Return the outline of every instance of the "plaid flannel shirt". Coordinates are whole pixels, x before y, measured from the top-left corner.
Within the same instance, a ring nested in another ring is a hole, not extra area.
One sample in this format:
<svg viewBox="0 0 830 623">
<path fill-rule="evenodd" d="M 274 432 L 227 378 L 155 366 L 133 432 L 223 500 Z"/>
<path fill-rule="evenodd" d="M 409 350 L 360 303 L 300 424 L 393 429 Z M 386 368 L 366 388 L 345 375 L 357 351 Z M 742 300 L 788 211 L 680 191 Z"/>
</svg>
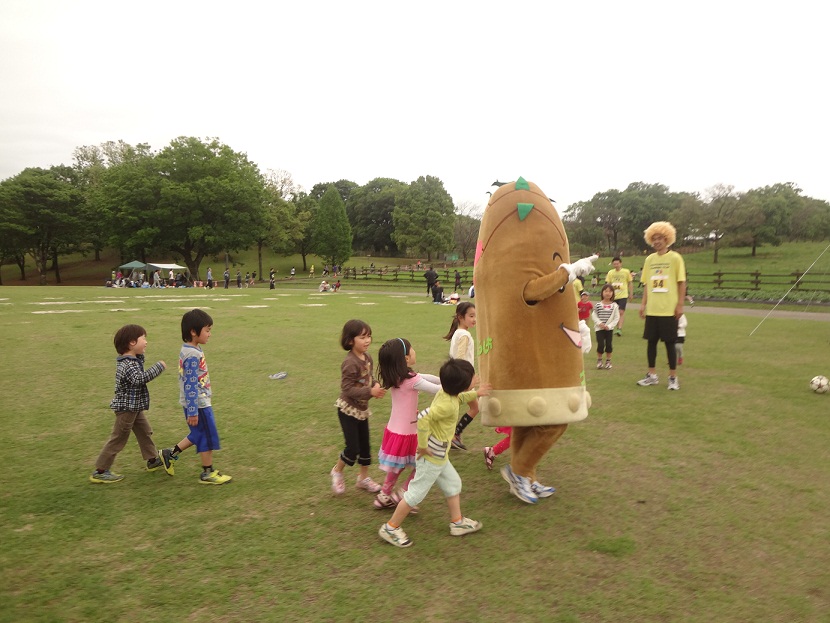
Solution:
<svg viewBox="0 0 830 623">
<path fill-rule="evenodd" d="M 144 371 L 144 354 L 140 355 L 122 355 L 117 358 L 115 393 L 110 406 L 111 410 L 118 411 L 135 412 L 149 409 L 150 399 L 147 383 L 161 374 L 165 370 L 160 361 Z"/>
</svg>

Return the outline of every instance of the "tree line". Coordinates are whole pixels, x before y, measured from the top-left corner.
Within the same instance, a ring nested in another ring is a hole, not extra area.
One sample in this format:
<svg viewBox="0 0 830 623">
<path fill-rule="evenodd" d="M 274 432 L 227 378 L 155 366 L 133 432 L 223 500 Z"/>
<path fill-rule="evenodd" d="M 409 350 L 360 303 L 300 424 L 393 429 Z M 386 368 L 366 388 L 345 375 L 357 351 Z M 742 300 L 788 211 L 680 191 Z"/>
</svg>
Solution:
<svg viewBox="0 0 830 623">
<path fill-rule="evenodd" d="M 27 257 L 33 261 L 43 284 L 51 269 L 60 283 L 59 257 L 79 252 L 93 254 L 97 260 L 104 248 L 117 248 L 123 261 L 162 258 L 184 263 L 196 279 L 204 259 L 223 258 L 229 261 L 235 253 L 257 247 L 261 276 L 263 250 L 281 254 L 301 254 L 304 270 L 308 254 L 315 254 L 330 264 L 343 265 L 356 250 L 379 255 L 407 254 L 431 259 L 433 255 L 454 250 L 466 257 L 473 252 L 479 222 L 468 214 L 470 206 L 456 207 L 439 178 L 425 175 L 409 183 L 380 177 L 362 186 L 348 180 L 316 184 L 308 193 L 297 185 L 286 170 L 261 172 L 256 164 L 218 140 L 180 137 L 156 152 L 146 144 L 131 145 L 120 141 L 76 148 L 72 164 L 28 169 L 0 183 L 0 264 L 17 264 L 24 279 Z"/>
<path fill-rule="evenodd" d="M 668 219 L 677 229 L 677 245 L 710 245 L 714 250 L 714 263 L 718 263 L 718 251 L 723 246 L 751 247 L 753 257 L 758 247 L 764 244 L 780 245 L 783 241 L 816 241 L 830 239 L 830 202 L 802 195 L 802 190 L 792 183 L 779 183 L 736 193 L 734 186 L 718 184 L 701 193 L 671 192 L 663 184 L 631 183 L 624 191 L 614 189 L 598 193 L 590 200 L 576 203 L 568 207 L 563 216 L 571 244 L 583 246 L 585 250 L 604 251 L 603 256 L 626 250 L 638 253 L 647 249 L 642 233 L 651 222 Z"/>
<path fill-rule="evenodd" d="M 307 192 L 284 170 L 262 172 L 247 156 L 214 139 L 179 137 L 157 152 L 146 144 L 131 145 L 119 140 L 75 149 L 72 164 L 28 169 L 0 183 L 0 264 L 16 264 L 24 280 L 27 257 L 32 259 L 43 284 L 51 270 L 60 283 L 59 257 L 84 252 L 99 258 L 104 248 L 117 248 L 123 261 L 168 259 L 183 263 L 197 279 L 203 259 L 232 259 L 233 255 L 253 247 L 257 248 L 259 275 L 263 274 L 262 257 L 265 250 L 284 255 L 300 254 L 306 271 L 306 256 L 314 254 L 330 264 L 343 265 L 355 252 L 379 256 L 432 258 L 442 253 L 455 252 L 466 262 L 474 252 L 479 228 L 478 207 L 469 203 L 456 206 L 439 178 L 425 175 L 411 182 L 379 177 L 362 186 L 346 179 L 316 184 Z M 669 191 L 667 186 L 637 182 L 622 191 L 611 189 L 568 207 L 562 216 L 576 255 L 601 250 L 603 255 L 644 250 L 643 230 L 655 220 L 670 220 L 678 228 L 678 244 L 713 244 L 716 253 L 722 244 L 756 246 L 791 240 L 820 240 L 830 238 L 830 203 L 807 197 L 791 182 L 736 193 L 733 186 L 717 185 L 700 194 Z"/>
</svg>

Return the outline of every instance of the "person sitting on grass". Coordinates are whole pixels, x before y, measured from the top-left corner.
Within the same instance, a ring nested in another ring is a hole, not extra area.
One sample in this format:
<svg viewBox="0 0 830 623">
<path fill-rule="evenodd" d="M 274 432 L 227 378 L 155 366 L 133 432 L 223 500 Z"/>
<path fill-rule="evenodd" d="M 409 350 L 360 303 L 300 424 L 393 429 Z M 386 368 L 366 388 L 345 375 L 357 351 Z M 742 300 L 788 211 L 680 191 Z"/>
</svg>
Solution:
<svg viewBox="0 0 830 623">
<path fill-rule="evenodd" d="M 443 288 L 440 281 L 435 281 L 435 282 L 431 289 L 433 301 L 434 304 L 443 304 L 445 301 L 444 297 Z"/>
</svg>

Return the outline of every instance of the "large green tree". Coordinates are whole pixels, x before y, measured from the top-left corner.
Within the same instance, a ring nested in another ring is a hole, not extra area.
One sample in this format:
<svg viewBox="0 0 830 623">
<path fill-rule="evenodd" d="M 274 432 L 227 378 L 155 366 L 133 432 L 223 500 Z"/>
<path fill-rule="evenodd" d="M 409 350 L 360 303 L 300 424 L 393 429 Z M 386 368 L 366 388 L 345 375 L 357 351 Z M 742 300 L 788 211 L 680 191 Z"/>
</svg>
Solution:
<svg viewBox="0 0 830 623">
<path fill-rule="evenodd" d="M 615 205 L 619 211 L 619 227 L 618 232 L 624 239 L 626 243 L 640 250 L 646 250 L 647 246 L 643 237 L 644 230 L 653 222 L 669 220 L 670 216 L 680 205 L 681 197 L 675 193 L 671 193 L 666 185 L 637 182 L 631 184 L 619 194 Z"/>
<path fill-rule="evenodd" d="M 292 231 L 289 237 L 289 247 L 291 252 L 300 253 L 303 263 L 302 272 L 308 271 L 307 258 L 313 251 L 313 231 L 312 227 L 319 205 L 318 201 L 313 197 L 301 191 L 294 197 L 289 206 L 291 214 L 297 225 Z M 275 248 L 274 252 L 280 252 L 281 248 Z"/>
<path fill-rule="evenodd" d="M 352 235 L 344 203 L 337 188 L 332 184 L 321 197 L 318 208 L 311 225 L 312 235 L 312 250 L 330 265 L 341 264 L 351 258 L 352 248 Z"/>
<path fill-rule="evenodd" d="M 156 154 L 146 153 L 109 168 L 101 184 L 101 198 L 108 203 L 118 227 L 114 237 L 120 245 L 132 249 L 146 249 L 156 253 L 175 253 L 177 260 L 184 262 L 193 276 L 198 279 L 202 259 L 228 251 L 240 251 L 254 245 L 265 221 L 267 200 L 263 179 L 256 165 L 249 161 L 246 155 L 235 151 L 215 139 L 205 141 L 190 137 L 180 137 Z"/>
<path fill-rule="evenodd" d="M 804 197 L 791 218 L 790 233 L 790 238 L 797 241 L 820 240 L 830 239 L 830 205 L 827 201 L 808 197 Z"/>
<path fill-rule="evenodd" d="M 56 280 L 60 284 L 60 275 L 57 262 L 59 254 L 77 251 L 83 236 L 83 226 L 82 211 L 83 197 L 78 187 L 77 177 L 72 168 L 61 165 L 48 168 L 26 168 L 19 174 L 0 183 L 0 235 L 4 236 L 5 255 L 25 254 L 33 258 L 42 285 L 47 284 L 47 272 L 50 259 L 56 271 Z"/>
<path fill-rule="evenodd" d="M 445 189 L 443 183 L 439 178 L 431 176 L 421 176 L 400 192 L 393 213 L 394 230 L 393 239 L 399 248 L 411 255 L 416 254 L 426 255 L 427 261 L 431 261 L 433 255 L 451 249 L 453 245 L 454 206 L 452 199 Z"/>
<path fill-rule="evenodd" d="M 737 211 L 737 234 L 740 242 L 748 242 L 752 249 L 751 255 L 755 257 L 758 246 L 766 243 L 775 246 L 780 245 L 789 233 L 793 214 L 797 212 L 802 203 L 801 190 L 791 183 L 780 183 L 770 186 L 749 190 L 738 199 Z"/>
<path fill-rule="evenodd" d="M 374 254 L 384 254 L 392 256 L 398 255 L 398 247 L 392 237 L 394 227 L 392 214 L 395 208 L 396 196 L 408 185 L 398 180 L 387 178 L 375 178 L 365 185 L 352 189 L 346 204 L 346 209 L 353 235 L 353 248 Z"/>
</svg>

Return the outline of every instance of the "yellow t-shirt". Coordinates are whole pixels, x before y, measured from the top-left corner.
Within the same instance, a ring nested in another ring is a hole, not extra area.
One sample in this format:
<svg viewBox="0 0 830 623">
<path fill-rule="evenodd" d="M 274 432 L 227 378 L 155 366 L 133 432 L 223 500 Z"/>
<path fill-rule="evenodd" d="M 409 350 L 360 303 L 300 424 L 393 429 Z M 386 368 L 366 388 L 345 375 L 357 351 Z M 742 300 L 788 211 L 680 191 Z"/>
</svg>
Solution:
<svg viewBox="0 0 830 623">
<path fill-rule="evenodd" d="M 575 278 L 572 283 L 575 291 L 576 299 L 578 302 L 580 299 L 581 293 L 584 289 L 582 282 L 579 278 Z"/>
<path fill-rule="evenodd" d="M 608 272 L 606 278 L 605 283 L 610 284 L 613 286 L 615 294 L 615 299 L 628 298 L 629 296 L 629 284 L 632 280 L 631 271 L 625 268 L 618 269 L 620 270 L 613 269 Z"/>
<path fill-rule="evenodd" d="M 681 255 L 674 251 L 669 251 L 661 256 L 655 252 L 647 257 L 643 269 L 641 279 L 647 291 L 646 316 L 673 316 L 679 299 L 678 282 L 686 282 L 685 263 Z"/>
</svg>

